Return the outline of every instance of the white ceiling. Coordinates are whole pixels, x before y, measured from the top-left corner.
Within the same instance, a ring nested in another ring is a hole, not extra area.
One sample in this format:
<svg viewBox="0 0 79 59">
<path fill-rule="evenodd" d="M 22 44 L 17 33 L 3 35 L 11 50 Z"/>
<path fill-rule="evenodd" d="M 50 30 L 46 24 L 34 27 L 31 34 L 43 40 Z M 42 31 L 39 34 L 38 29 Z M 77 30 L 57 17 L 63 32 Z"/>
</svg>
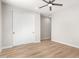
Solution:
<svg viewBox="0 0 79 59">
<path fill-rule="evenodd" d="M 18 7 L 29 10 L 36 12 L 40 12 L 42 14 L 46 16 L 48 16 L 50 13 L 48 6 L 41 9 L 39 9 L 37 8 L 46 4 L 46 3 L 41 0 L 1 0 L 4 2 L 12 5 Z M 60 11 L 58 10 L 62 10 L 71 6 L 73 6 L 77 4 L 79 4 L 79 0 L 57 0 L 54 2 L 63 4 L 63 6 L 52 6 L 52 13 L 55 12 Z M 46 0 L 48 1 L 50 0 Z"/>
</svg>

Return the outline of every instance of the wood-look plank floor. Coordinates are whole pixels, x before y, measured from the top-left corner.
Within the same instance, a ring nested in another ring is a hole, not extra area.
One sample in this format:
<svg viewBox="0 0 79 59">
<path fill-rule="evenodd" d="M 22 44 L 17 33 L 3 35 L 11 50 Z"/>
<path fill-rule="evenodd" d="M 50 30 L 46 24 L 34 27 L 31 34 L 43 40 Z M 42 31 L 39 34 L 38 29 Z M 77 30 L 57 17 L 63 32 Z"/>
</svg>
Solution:
<svg viewBox="0 0 79 59">
<path fill-rule="evenodd" d="M 46 41 L 42 41 L 41 43 L 35 43 L 23 45 L 19 46 L 4 50 L 0 53 L 0 57 L 3 58 L 78 58 L 79 56 L 79 49 L 77 48 L 72 47 L 65 45 L 55 42 L 52 42 L 48 40 L 44 40 Z"/>
</svg>

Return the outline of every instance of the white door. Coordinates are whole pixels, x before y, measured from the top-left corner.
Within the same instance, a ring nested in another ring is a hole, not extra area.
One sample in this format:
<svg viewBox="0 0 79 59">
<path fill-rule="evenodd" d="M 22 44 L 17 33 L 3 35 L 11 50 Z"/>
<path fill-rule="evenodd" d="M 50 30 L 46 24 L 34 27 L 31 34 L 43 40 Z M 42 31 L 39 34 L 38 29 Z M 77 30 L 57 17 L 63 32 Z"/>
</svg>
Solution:
<svg viewBox="0 0 79 59">
<path fill-rule="evenodd" d="M 13 15 L 13 28 L 14 36 L 13 34 L 14 45 L 18 45 L 22 44 L 33 43 L 31 42 L 35 41 L 35 36 L 34 31 L 35 33 L 34 27 L 35 29 L 34 20 L 34 16 L 31 14 L 27 12 L 20 11 L 14 10 Z"/>
</svg>

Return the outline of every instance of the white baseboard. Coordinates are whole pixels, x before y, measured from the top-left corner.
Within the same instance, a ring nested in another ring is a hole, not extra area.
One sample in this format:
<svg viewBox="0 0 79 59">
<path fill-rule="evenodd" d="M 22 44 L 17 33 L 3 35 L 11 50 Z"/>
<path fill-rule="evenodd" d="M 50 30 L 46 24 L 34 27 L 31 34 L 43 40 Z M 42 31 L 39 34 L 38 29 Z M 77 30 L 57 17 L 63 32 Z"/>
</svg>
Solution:
<svg viewBox="0 0 79 59">
<path fill-rule="evenodd" d="M 2 47 L 2 51 L 4 49 L 11 48 L 14 46 L 5 46 L 7 47 Z"/>
<path fill-rule="evenodd" d="M 46 38 L 42 38 L 42 40 L 50 39 L 50 37 L 44 37 Z"/>
<path fill-rule="evenodd" d="M 42 41 L 40 41 L 35 41 L 32 43 L 38 43 Z"/>
<path fill-rule="evenodd" d="M 79 46 L 67 43 L 55 40 L 50 40 L 56 42 L 67 45 L 72 47 L 79 48 Z"/>
<path fill-rule="evenodd" d="M 26 44 L 30 44 L 28 43 L 19 43 L 21 44 L 17 44 L 13 46 L 10 46 L 2 47 L 2 51 L 4 49 L 10 48 L 21 45 Z M 35 42 L 30 42 L 33 43 L 39 43 L 41 41 L 33 41 Z"/>
<path fill-rule="evenodd" d="M 36 43 L 41 42 L 39 41 L 34 41 L 30 42 L 24 42 L 17 44 L 13 45 L 16 46 L 17 46 L 25 44 Z"/>
</svg>

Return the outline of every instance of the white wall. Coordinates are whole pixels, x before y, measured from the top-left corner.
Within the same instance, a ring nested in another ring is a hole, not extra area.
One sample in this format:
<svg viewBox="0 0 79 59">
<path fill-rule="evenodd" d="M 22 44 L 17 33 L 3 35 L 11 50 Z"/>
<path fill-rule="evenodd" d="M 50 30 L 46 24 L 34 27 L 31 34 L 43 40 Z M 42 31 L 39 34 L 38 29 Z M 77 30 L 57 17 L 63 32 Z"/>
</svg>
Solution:
<svg viewBox="0 0 79 59">
<path fill-rule="evenodd" d="M 71 6 L 71 7 L 61 11 L 62 12 L 58 12 L 57 14 L 57 11 L 52 19 L 52 41 L 56 41 L 62 43 L 72 46 L 77 47 L 79 48 L 79 6 L 77 5 L 72 6 L 74 5 Z"/>
<path fill-rule="evenodd" d="M 41 38 L 42 40 L 47 39 L 51 39 L 51 22 L 50 18 L 43 16 L 41 16 Z"/>
<path fill-rule="evenodd" d="M 2 33 L 3 31 L 2 38 L 2 48 L 11 47 L 13 45 L 12 34 L 12 8 L 9 6 L 3 3 L 2 6 L 2 20 L 3 18 L 2 23 L 2 30 L 3 28 Z"/>
<path fill-rule="evenodd" d="M 1 0 L 0 1 L 0 52 L 1 50 L 1 46 L 2 34 L 2 22 L 1 15 L 2 17 L 1 12 L 1 8 L 2 10 L 1 5 Z"/>
<path fill-rule="evenodd" d="M 31 43 L 40 42 L 40 14 L 39 14 L 25 10 L 18 8 L 14 7 L 4 4 L 3 5 L 3 36 L 2 45 L 3 49 L 6 48 L 7 48 L 18 45 L 23 44 Z M 13 33 L 13 32 L 15 32 L 14 36 Z M 12 21 L 13 18 L 13 23 Z"/>
</svg>

